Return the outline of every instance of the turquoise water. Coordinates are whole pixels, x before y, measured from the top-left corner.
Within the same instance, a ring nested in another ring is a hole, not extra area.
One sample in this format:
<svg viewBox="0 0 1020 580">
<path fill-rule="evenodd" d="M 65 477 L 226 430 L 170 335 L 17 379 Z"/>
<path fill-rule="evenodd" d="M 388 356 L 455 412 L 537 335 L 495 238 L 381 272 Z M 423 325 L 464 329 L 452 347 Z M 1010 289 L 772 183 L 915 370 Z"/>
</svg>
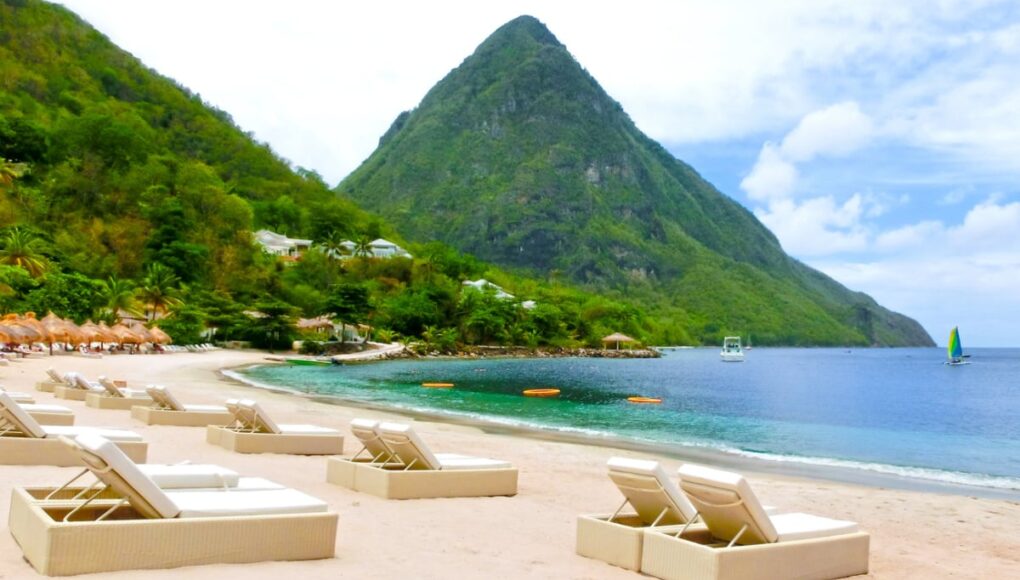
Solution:
<svg viewBox="0 0 1020 580">
<path fill-rule="evenodd" d="M 721 363 L 717 348 L 672 350 L 658 360 L 566 359 L 412 360 L 336 367 L 262 366 L 243 371 L 248 380 L 307 393 L 337 397 L 342 400 L 464 416 L 496 422 L 663 444 L 705 447 L 765 460 L 844 467 L 929 480 L 1020 491 L 1020 349 L 973 349 L 971 366 L 945 367 L 943 349 L 754 349 L 743 363 Z M 556 400 L 521 397 L 522 389 L 554 387 L 563 391 Z M 634 395 L 663 398 L 662 405 L 634 405 L 625 400 Z M 428 381 L 454 382 L 455 389 L 425 389 L 419 384 Z"/>
</svg>

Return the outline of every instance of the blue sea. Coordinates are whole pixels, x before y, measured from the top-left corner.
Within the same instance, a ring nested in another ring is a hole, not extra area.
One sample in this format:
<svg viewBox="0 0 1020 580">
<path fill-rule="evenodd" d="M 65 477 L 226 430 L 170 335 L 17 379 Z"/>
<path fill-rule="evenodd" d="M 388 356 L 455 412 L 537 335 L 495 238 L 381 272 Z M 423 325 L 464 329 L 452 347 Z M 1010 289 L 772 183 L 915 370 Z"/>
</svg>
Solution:
<svg viewBox="0 0 1020 580">
<path fill-rule="evenodd" d="M 717 348 L 668 350 L 661 359 L 597 359 L 575 358 L 448 360 L 411 360 L 329 367 L 275 365 L 250 368 L 242 373 L 249 382 L 361 404 L 437 414 L 653 446 L 709 450 L 762 462 L 848 470 L 950 485 L 974 486 L 1010 494 L 1020 491 L 1020 349 L 972 349 L 971 365 L 952 367 L 942 365 L 945 355 L 942 349 L 826 349 L 758 348 L 748 352 L 744 363 L 722 363 Z M 524 389 L 550 387 L 562 390 L 558 399 L 538 399 L 521 396 Z M 625 399 L 631 395 L 662 398 L 660 405 L 635 405 Z M 423 389 L 421 382 L 455 382 L 454 389 Z"/>
</svg>

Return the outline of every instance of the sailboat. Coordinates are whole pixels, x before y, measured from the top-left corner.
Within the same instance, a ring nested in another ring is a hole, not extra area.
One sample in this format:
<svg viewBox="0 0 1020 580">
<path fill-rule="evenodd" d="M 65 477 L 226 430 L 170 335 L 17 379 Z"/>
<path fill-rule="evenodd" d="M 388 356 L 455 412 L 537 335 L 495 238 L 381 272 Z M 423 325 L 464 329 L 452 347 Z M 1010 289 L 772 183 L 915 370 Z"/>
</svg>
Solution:
<svg viewBox="0 0 1020 580">
<path fill-rule="evenodd" d="M 953 327 L 950 333 L 947 348 L 947 353 L 948 359 L 944 364 L 952 366 L 968 365 L 972 363 L 963 359 L 967 356 L 963 354 L 962 345 L 959 335 L 958 327 Z"/>
</svg>

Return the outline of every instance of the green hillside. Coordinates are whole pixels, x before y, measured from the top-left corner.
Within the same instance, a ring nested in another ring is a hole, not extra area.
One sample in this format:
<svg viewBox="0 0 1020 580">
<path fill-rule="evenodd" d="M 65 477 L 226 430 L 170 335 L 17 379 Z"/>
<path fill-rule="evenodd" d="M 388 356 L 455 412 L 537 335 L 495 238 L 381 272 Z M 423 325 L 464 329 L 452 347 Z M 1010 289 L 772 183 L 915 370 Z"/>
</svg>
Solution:
<svg viewBox="0 0 1020 580">
<path fill-rule="evenodd" d="M 753 334 L 755 344 L 839 344 L 928 345 L 934 342 L 915 321 L 881 307 L 868 296 L 851 291 L 786 255 L 773 235 L 750 212 L 703 180 L 696 171 L 639 131 L 627 115 L 540 21 L 524 15 L 501 27 L 428 93 L 415 110 L 399 114 L 374 153 L 336 189 L 386 219 L 412 240 L 437 240 L 514 270 L 572 282 L 647 309 L 657 317 L 663 341 L 717 343 L 724 334 Z"/>
<path fill-rule="evenodd" d="M 170 314 L 162 326 L 186 343 L 208 326 L 218 329 L 217 337 L 289 344 L 288 319 L 330 313 L 347 322 L 371 323 L 383 339 L 393 336 L 419 337 L 442 351 L 456 343 L 591 344 L 615 329 L 649 339 L 657 334 L 656 322 L 631 306 L 558 284 L 513 276 L 437 243 L 409 245 L 415 259 L 335 258 L 333 254 L 345 238 L 362 244 L 380 236 L 405 244 L 394 228 L 333 193 L 315 172 L 295 168 L 235 125 L 227 113 L 207 106 L 197 94 L 154 72 L 63 7 L 32 0 L 0 1 L 0 306 L 0 311 L 49 311 L 81 321 L 90 317 L 114 321 L 117 310 Z M 261 227 L 317 241 L 316 248 L 295 264 L 263 254 L 253 241 L 252 231 Z M 489 294 L 463 290 L 461 280 L 484 277 L 506 286 L 517 298 L 502 301 Z M 520 306 L 528 298 L 539 303 L 530 312 Z M 254 309 L 271 316 L 259 319 L 243 314 Z"/>
</svg>

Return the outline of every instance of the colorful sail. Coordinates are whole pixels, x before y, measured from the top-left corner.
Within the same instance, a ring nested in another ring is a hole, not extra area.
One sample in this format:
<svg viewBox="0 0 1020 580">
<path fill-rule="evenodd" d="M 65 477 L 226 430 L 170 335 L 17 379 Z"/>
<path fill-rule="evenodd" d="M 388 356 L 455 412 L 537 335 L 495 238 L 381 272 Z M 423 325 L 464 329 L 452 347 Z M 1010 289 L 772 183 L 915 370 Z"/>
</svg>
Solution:
<svg viewBox="0 0 1020 580">
<path fill-rule="evenodd" d="M 949 360 L 959 360 L 963 354 L 962 347 L 959 336 L 958 328 L 954 327 L 951 331 L 947 348 Z"/>
</svg>

